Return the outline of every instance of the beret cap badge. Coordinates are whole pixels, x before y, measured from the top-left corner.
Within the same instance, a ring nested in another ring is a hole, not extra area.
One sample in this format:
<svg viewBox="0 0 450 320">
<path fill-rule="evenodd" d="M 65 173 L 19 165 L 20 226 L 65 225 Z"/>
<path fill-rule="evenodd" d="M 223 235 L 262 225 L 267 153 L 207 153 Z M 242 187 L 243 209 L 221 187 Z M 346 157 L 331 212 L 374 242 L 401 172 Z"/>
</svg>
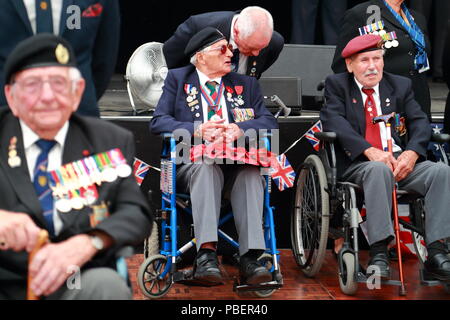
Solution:
<svg viewBox="0 0 450 320">
<path fill-rule="evenodd" d="M 62 44 L 58 44 L 55 50 L 55 55 L 58 62 L 62 64 L 67 64 L 69 61 L 70 56 L 69 53 L 68 49 L 63 45 Z"/>
</svg>

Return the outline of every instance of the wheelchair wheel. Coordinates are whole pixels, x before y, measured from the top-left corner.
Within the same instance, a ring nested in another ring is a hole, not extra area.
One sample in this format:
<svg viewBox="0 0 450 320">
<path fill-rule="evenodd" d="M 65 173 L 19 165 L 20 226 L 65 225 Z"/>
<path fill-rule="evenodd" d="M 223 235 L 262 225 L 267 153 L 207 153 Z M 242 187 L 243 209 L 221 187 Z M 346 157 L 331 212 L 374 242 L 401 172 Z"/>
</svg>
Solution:
<svg viewBox="0 0 450 320">
<path fill-rule="evenodd" d="M 324 260 L 328 236 L 329 222 L 329 196 L 325 189 L 327 185 L 327 179 L 323 165 L 319 157 L 315 155 L 311 155 L 306 158 L 297 175 L 295 195 L 294 198 L 294 209 L 292 214 L 291 229 L 292 250 L 296 261 L 306 276 L 311 277 L 315 276 L 320 269 Z"/>
<path fill-rule="evenodd" d="M 348 252 L 343 254 L 342 262 L 343 268 L 342 272 L 339 272 L 339 282 L 341 290 L 344 294 L 349 295 L 354 295 L 358 288 L 358 284 L 355 280 L 355 258 L 354 254 Z"/>
<path fill-rule="evenodd" d="M 172 274 L 168 272 L 165 277 L 161 279 L 160 276 L 164 270 L 166 266 L 167 262 L 167 257 L 163 255 L 153 255 L 146 259 L 141 265 L 138 272 L 138 276 L 137 281 L 141 290 L 145 296 L 152 299 L 157 298 L 163 297 L 168 291 L 171 287 L 173 283 Z"/>
<path fill-rule="evenodd" d="M 269 254 L 265 253 L 259 257 L 258 260 L 259 261 L 269 270 L 272 268 L 273 264 L 272 265 L 273 257 L 273 256 Z M 253 291 L 254 295 L 260 298 L 266 298 L 271 296 L 275 290 L 276 289 L 270 289 L 268 290 L 263 290 Z"/>
</svg>

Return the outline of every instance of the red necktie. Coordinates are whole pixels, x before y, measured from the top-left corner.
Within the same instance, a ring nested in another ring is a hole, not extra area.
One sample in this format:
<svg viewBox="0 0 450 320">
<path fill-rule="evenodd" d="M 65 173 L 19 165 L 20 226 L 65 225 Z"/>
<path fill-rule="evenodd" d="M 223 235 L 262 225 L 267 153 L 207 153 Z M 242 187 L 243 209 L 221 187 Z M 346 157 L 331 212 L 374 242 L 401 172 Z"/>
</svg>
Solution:
<svg viewBox="0 0 450 320">
<path fill-rule="evenodd" d="M 366 124 L 365 135 L 365 139 L 374 147 L 383 150 L 380 131 L 379 124 L 373 124 L 372 118 L 378 116 L 377 109 L 373 95 L 375 89 L 364 89 L 363 87 L 362 91 L 368 96 L 365 102 L 365 116 Z"/>
</svg>

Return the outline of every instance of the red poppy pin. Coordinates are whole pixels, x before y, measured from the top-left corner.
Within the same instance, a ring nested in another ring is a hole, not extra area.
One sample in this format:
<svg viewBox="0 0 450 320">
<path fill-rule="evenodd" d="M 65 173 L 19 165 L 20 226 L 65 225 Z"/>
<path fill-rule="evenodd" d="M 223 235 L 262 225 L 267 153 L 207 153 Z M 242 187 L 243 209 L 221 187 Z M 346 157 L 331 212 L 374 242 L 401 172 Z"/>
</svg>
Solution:
<svg viewBox="0 0 450 320">
<path fill-rule="evenodd" d="M 226 91 L 229 93 L 233 94 L 234 92 L 233 88 L 229 86 L 226 86 Z"/>
<path fill-rule="evenodd" d="M 234 86 L 235 90 L 238 95 L 241 95 L 243 92 L 243 86 Z"/>
<path fill-rule="evenodd" d="M 103 10 L 103 8 L 102 4 L 98 3 L 90 6 L 86 9 L 83 11 L 82 16 L 85 17 L 96 17 L 100 16 Z"/>
</svg>

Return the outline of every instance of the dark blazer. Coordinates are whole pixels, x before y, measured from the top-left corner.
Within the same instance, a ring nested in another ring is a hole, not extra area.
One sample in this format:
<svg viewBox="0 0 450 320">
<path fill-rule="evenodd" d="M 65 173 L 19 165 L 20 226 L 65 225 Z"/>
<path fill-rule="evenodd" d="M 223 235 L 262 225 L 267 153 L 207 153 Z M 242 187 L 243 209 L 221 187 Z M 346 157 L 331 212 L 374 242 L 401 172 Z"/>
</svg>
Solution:
<svg viewBox="0 0 450 320">
<path fill-rule="evenodd" d="M 341 56 L 342 51 L 350 40 L 359 35 L 358 28 L 367 25 L 367 21 L 373 13 L 371 12 L 367 13 L 367 7 L 377 5 L 381 10 L 381 20 L 384 21 L 386 31 L 389 32 L 395 31 L 399 42 L 399 47 L 388 49 L 384 57 L 385 67 L 385 71 L 410 78 L 411 79 L 416 101 L 421 105 L 423 111 L 430 117 L 431 100 L 428 83 L 426 77 L 426 73 L 418 73 L 414 68 L 414 60 L 416 53 L 416 49 L 409 35 L 396 19 L 385 5 L 383 0 L 372 0 L 360 4 L 348 10 L 345 14 L 342 20 L 341 27 L 332 66 L 333 72 L 338 73 L 347 71 L 344 60 Z M 425 35 L 426 43 L 426 49 L 429 59 L 431 53 L 426 21 L 422 14 L 412 11 L 411 13 L 415 19 L 415 21 Z"/>
<path fill-rule="evenodd" d="M 337 157 L 339 176 L 354 161 L 368 160 L 362 152 L 372 146 L 364 139 L 365 127 L 365 121 L 364 104 L 361 93 L 354 79 L 354 75 L 347 72 L 328 76 L 325 83 L 325 96 L 326 102 L 320 113 L 320 118 L 322 122 L 324 131 L 332 131 L 337 133 Z M 379 86 L 382 114 L 388 114 L 394 112 L 405 118 L 406 122 L 407 133 L 401 137 L 392 127 L 392 136 L 396 143 L 404 150 L 412 150 L 418 153 L 423 159 L 426 155 L 427 146 L 431 135 L 431 130 L 427 117 L 418 104 L 414 99 L 410 80 L 404 77 L 391 74 L 385 72 Z"/>
<path fill-rule="evenodd" d="M 63 0 L 59 35 L 68 40 L 74 48 L 77 59 L 78 67 L 86 81 L 86 88 L 79 108 L 77 113 L 84 115 L 99 116 L 97 101 L 103 94 L 107 88 L 111 77 L 114 71 L 118 52 L 120 24 L 120 16 L 118 0 Z M 23 0 L 0 0 L 0 89 L 0 106 L 6 105 L 6 99 L 3 92 L 4 82 L 4 76 L 3 71 L 6 58 L 19 42 L 33 35 L 32 29 Z M 79 6 L 81 13 L 80 29 L 68 30 L 66 21 L 73 22 L 73 11 L 67 10 L 72 5 Z M 104 7 L 102 13 L 96 17 L 83 17 L 83 13 L 88 7 L 98 3 Z"/>
<path fill-rule="evenodd" d="M 191 65 L 186 67 L 170 70 L 164 84 L 162 95 L 155 110 L 150 125 L 152 133 L 157 134 L 165 132 L 172 132 L 177 129 L 187 129 L 192 135 L 194 131 L 194 122 L 198 121 L 203 122 L 202 99 L 201 100 L 199 79 L 195 67 Z M 236 86 L 242 86 L 242 97 L 244 104 L 235 108 L 252 108 L 254 111 L 254 119 L 235 123 L 244 131 L 251 128 L 256 130 L 263 129 L 273 129 L 278 128 L 277 121 L 264 105 L 263 98 L 257 80 L 251 77 L 232 72 L 222 77 L 224 85 L 233 89 L 233 98 L 237 95 L 234 89 Z M 197 88 L 198 108 L 188 106 L 187 99 L 188 96 L 184 88 L 185 84 L 190 84 Z M 233 123 L 234 119 L 231 111 L 235 106 L 225 99 L 227 104 L 229 122 Z"/>
<path fill-rule="evenodd" d="M 146 200 L 132 175 L 126 178 L 120 178 L 111 183 L 103 183 L 98 188 L 99 198 L 97 203 L 104 201 L 107 205 L 111 216 L 98 224 L 95 228 L 105 231 L 115 240 L 115 246 L 97 255 L 92 261 L 85 265 L 86 268 L 97 266 L 114 267 L 116 259 L 115 254 L 119 248 L 129 245 L 138 245 L 150 234 L 152 217 Z M 0 188 L 0 209 L 19 212 L 27 213 L 39 227 L 45 228 L 45 222 L 40 204 L 29 176 L 24 150 L 22 135 L 18 119 L 14 117 L 7 108 L 0 112 Z M 120 148 L 131 167 L 134 156 L 134 140 L 130 132 L 111 123 L 91 117 L 81 117 L 73 114 L 70 122 L 63 152 L 63 163 L 71 162 L 85 157 L 84 153 L 94 154 L 116 148 Z M 17 283 L 24 290 L 27 271 L 27 261 L 28 255 L 24 252 L 0 251 L 0 289 L 0 296 L 7 284 Z M 89 206 L 82 209 L 59 214 L 64 224 L 59 236 L 51 238 L 51 242 L 59 242 L 77 234 L 91 231 L 89 216 L 92 210 Z M 11 168 L 8 164 L 8 148 L 10 141 L 13 136 L 17 137 L 17 152 L 22 161 L 19 167 Z M 25 291 L 20 290 L 14 294 L 16 298 L 25 297 Z"/>
<path fill-rule="evenodd" d="M 231 25 L 233 17 L 239 12 L 227 11 L 220 11 L 200 14 L 192 16 L 178 26 L 173 36 L 166 41 L 163 46 L 163 52 L 169 69 L 185 66 L 189 64 L 189 57 L 184 54 L 185 47 L 194 34 L 208 26 L 215 27 L 223 33 L 228 41 L 231 35 Z M 274 31 L 269 45 L 261 51 L 259 55 L 255 57 L 248 57 L 248 65 L 246 74 L 250 76 L 253 66 L 256 70 L 254 73 L 256 78 L 260 78 L 262 73 L 270 67 L 277 59 L 284 45 L 284 38 L 278 32 Z"/>
</svg>

